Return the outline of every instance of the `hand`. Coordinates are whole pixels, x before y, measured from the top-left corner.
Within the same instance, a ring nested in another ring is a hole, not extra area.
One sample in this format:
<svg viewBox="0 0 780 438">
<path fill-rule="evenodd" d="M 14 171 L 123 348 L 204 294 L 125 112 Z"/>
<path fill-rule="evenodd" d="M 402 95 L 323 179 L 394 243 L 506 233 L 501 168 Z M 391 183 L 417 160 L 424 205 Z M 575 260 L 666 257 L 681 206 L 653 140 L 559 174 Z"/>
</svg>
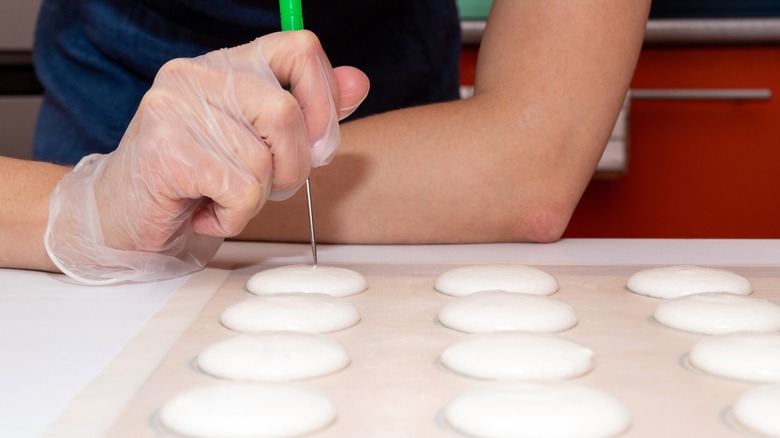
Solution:
<svg viewBox="0 0 780 438">
<path fill-rule="evenodd" d="M 305 31 L 270 34 L 243 46 L 216 51 L 194 59 L 174 59 L 161 68 L 151 89 L 147 92 L 116 151 L 110 154 L 86 156 L 52 191 L 45 244 L 50 257 L 64 273 L 85 282 L 106 283 L 128 280 L 142 281 L 173 277 L 200 269 L 214 254 L 225 237 L 237 235 L 268 199 L 282 199 L 292 194 L 303 184 L 311 167 L 329 163 L 339 143 L 338 121 L 349 114 L 364 100 L 369 82 L 363 73 L 351 67 L 332 68 L 315 35 Z"/>
</svg>

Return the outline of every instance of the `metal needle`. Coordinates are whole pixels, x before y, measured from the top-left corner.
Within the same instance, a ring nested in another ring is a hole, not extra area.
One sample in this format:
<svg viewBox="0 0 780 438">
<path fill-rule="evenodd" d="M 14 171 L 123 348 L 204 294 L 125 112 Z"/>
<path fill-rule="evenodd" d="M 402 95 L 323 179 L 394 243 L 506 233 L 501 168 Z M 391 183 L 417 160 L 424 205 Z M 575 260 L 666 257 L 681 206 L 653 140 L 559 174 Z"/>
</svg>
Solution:
<svg viewBox="0 0 780 438">
<path fill-rule="evenodd" d="M 315 267 L 317 264 L 317 247 L 315 235 L 315 229 L 313 217 L 312 201 L 311 190 L 311 186 L 309 178 L 307 176 L 306 183 L 306 188 L 308 211 L 310 233 L 310 237 L 313 260 Z"/>
<path fill-rule="evenodd" d="M 280 7 L 281 29 L 285 31 L 300 30 L 304 28 L 302 14 L 301 0 L 279 0 Z M 315 235 L 315 230 L 313 216 L 311 190 L 309 177 L 306 178 L 306 192 L 307 194 L 310 236 L 313 260 L 315 267 L 317 264 L 317 249 Z"/>
</svg>

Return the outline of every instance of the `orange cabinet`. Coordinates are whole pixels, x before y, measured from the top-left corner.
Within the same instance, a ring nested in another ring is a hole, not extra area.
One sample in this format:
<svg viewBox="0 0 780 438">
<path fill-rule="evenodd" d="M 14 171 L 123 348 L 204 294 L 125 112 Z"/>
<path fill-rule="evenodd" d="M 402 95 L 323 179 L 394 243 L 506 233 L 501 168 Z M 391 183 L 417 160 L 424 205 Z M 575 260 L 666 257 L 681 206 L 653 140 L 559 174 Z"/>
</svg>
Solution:
<svg viewBox="0 0 780 438">
<path fill-rule="evenodd" d="M 708 238 L 780 238 L 780 105 L 779 96 L 763 101 L 708 100 L 704 101 L 632 101 L 630 116 L 628 172 L 616 180 L 592 180 L 571 221 L 565 237 Z M 780 94 L 780 46 L 724 46 L 719 47 L 646 47 L 642 52 L 632 85 L 632 89 L 687 89 L 694 88 L 739 89 L 767 88 Z"/>
</svg>

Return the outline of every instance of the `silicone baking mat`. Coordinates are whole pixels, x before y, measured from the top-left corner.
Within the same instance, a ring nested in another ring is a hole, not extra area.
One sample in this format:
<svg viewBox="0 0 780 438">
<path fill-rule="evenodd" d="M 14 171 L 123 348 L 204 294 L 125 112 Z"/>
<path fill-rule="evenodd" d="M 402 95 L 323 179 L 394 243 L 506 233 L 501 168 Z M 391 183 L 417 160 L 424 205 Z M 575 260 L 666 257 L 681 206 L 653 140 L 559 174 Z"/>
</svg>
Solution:
<svg viewBox="0 0 780 438">
<path fill-rule="evenodd" d="M 334 374 L 298 383 L 316 388 L 331 398 L 339 411 L 337 421 L 312 437 L 458 437 L 442 420 L 442 409 L 462 391 L 487 382 L 454 374 L 438 364 L 438 355 L 450 344 L 470 335 L 442 327 L 435 318 L 440 308 L 456 298 L 436 292 L 432 286 L 439 275 L 462 264 L 414 265 L 392 264 L 337 264 L 364 274 L 370 289 L 346 299 L 358 308 L 362 320 L 354 327 L 325 335 L 342 343 L 350 355 L 351 365 Z M 557 277 L 561 290 L 549 297 L 571 304 L 578 314 L 578 325 L 560 334 L 594 350 L 596 367 L 588 374 L 570 381 L 601 390 L 626 404 L 633 421 L 624 437 L 730 437 L 749 436 L 729 419 L 730 407 L 741 394 L 757 385 L 702 374 L 686 365 L 686 355 L 695 342 L 705 337 L 664 327 L 653 322 L 652 313 L 663 300 L 633 294 L 624 289 L 627 278 L 645 266 L 537 266 Z M 252 296 L 243 288 L 252 273 L 280 265 L 266 264 L 246 267 L 211 268 L 193 277 L 108 367 L 71 405 L 49 431 L 49 435 L 83 432 L 89 423 L 103 436 L 171 436 L 158 425 L 156 415 L 164 402 L 186 388 L 219 381 L 200 372 L 193 364 L 198 353 L 209 344 L 238 334 L 220 326 L 219 317 L 227 307 Z M 753 296 L 768 299 L 780 304 L 780 277 L 773 267 L 722 267 L 749 278 L 754 288 Z"/>
</svg>

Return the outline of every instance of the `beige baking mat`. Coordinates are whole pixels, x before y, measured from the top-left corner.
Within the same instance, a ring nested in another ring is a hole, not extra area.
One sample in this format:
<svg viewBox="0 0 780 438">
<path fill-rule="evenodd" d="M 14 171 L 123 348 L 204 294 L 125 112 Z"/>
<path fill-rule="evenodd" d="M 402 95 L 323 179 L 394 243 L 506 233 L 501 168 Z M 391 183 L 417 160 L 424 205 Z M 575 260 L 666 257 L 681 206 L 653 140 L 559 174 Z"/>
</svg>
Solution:
<svg viewBox="0 0 780 438">
<path fill-rule="evenodd" d="M 354 327 L 326 335 L 344 344 L 352 359 L 349 367 L 335 374 L 302 382 L 326 393 L 339 409 L 337 421 L 313 437 L 457 437 L 441 422 L 442 407 L 464 390 L 486 382 L 457 375 L 439 366 L 437 357 L 446 346 L 469 335 L 440 326 L 435 319 L 440 308 L 455 298 L 435 292 L 432 286 L 439 274 L 462 265 L 375 265 L 343 264 L 367 277 L 369 290 L 346 299 L 357 307 L 363 320 Z M 693 344 L 704 336 L 676 331 L 653 324 L 651 315 L 661 300 L 635 295 L 624 290 L 627 278 L 644 266 L 539 266 L 557 277 L 561 290 L 550 297 L 571 304 L 578 313 L 579 325 L 560 334 L 591 348 L 595 353 L 595 370 L 573 382 L 597 388 L 624 402 L 632 414 L 632 424 L 625 437 L 737 437 L 746 435 L 729 421 L 729 408 L 739 395 L 756 385 L 701 374 L 685 366 L 685 356 Z M 193 365 L 194 358 L 206 345 L 237 334 L 220 326 L 219 317 L 228 306 L 252 296 L 243 289 L 251 273 L 279 265 L 260 265 L 233 269 L 209 269 L 193 277 L 92 384 L 87 387 L 46 433 L 50 436 L 103 436 L 118 437 L 169 436 L 156 422 L 156 412 L 165 401 L 186 388 L 218 381 L 199 372 Z M 780 304 L 780 271 L 771 267 L 724 267 L 748 278 L 754 286 L 754 296 L 769 299 Z"/>
</svg>

